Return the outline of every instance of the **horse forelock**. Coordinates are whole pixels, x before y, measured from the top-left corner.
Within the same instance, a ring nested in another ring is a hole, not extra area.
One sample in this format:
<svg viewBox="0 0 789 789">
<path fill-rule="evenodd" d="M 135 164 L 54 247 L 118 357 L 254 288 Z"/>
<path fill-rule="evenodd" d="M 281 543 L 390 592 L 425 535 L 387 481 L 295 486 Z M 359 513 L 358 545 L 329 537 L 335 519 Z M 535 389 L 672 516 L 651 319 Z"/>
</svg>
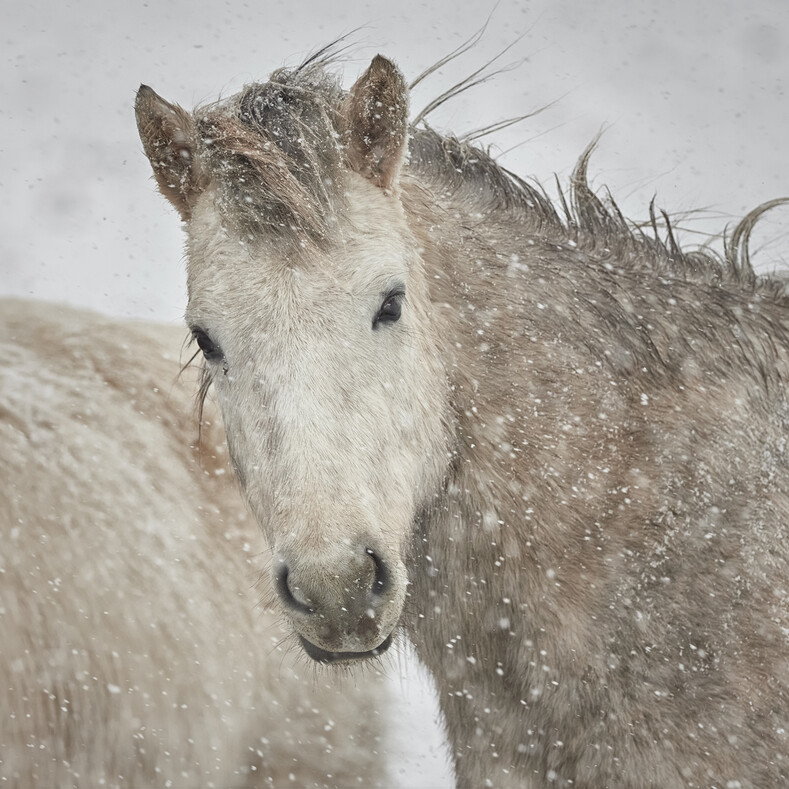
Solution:
<svg viewBox="0 0 789 789">
<path fill-rule="evenodd" d="M 342 202 L 342 191 L 338 188 L 342 157 L 336 119 L 341 93 L 337 79 L 317 64 L 292 70 L 282 69 L 274 73 L 267 83 L 250 85 L 228 99 L 195 112 L 201 156 L 212 182 L 218 188 L 221 211 L 248 236 L 283 239 L 301 246 L 321 243 L 327 239 L 330 225 Z"/>
</svg>

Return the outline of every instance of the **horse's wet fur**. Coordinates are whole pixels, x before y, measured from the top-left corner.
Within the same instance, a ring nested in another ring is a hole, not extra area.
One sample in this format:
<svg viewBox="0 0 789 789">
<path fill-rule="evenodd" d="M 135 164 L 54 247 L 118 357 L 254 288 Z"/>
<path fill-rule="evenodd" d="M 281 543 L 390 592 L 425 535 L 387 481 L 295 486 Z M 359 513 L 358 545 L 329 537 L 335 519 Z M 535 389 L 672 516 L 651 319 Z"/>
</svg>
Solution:
<svg viewBox="0 0 789 789">
<path fill-rule="evenodd" d="M 161 189 L 181 212 L 189 238 L 189 324 L 220 337 L 228 373 L 207 364 L 224 415 L 233 459 L 262 528 L 298 585 L 284 591 L 312 613 L 290 614 L 299 636 L 323 650 L 367 652 L 400 620 L 436 681 L 460 787 L 779 787 L 789 779 L 787 656 L 789 472 L 787 465 L 789 317 L 782 279 L 755 275 L 746 251 L 750 229 L 770 203 L 755 210 L 730 234 L 723 254 L 680 248 L 669 224 L 665 240 L 628 223 L 611 199 L 602 200 L 587 186 L 587 150 L 557 208 L 540 186 L 507 172 L 483 151 L 426 127 L 406 129 L 408 90 L 395 66 L 378 56 L 349 92 L 341 90 L 324 54 L 191 116 L 143 87 L 136 103 L 141 136 Z M 375 315 L 378 281 L 401 277 L 407 293 L 399 322 L 369 340 L 354 311 Z M 363 549 L 373 549 L 393 571 L 388 596 L 374 597 Z M 366 607 L 377 628 L 360 629 Z"/>
</svg>

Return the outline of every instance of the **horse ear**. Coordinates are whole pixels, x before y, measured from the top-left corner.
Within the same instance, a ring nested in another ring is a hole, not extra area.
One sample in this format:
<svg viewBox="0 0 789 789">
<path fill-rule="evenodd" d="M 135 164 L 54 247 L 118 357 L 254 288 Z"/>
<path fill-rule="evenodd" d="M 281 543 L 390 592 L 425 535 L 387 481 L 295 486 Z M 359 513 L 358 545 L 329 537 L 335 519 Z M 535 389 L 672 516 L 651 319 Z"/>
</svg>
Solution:
<svg viewBox="0 0 789 789">
<path fill-rule="evenodd" d="M 177 105 L 170 104 L 159 96 L 149 86 L 141 85 L 136 95 L 135 110 L 138 128 L 145 152 L 151 164 L 160 190 L 179 212 L 183 221 L 188 219 L 196 199 L 206 186 L 196 154 L 195 126 L 190 114 Z"/>
<path fill-rule="evenodd" d="M 408 125 L 408 90 L 404 78 L 391 61 L 379 55 L 372 60 L 370 66 L 352 87 L 344 107 L 345 130 L 348 161 L 351 168 L 387 191 L 395 185 L 405 154 Z"/>
</svg>

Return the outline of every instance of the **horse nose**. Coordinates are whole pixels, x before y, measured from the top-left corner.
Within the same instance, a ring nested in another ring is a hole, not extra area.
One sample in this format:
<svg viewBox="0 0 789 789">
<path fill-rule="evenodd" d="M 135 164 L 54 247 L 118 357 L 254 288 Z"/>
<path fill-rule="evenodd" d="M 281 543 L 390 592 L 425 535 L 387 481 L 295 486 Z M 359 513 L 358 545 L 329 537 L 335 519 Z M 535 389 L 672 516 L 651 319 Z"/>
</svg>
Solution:
<svg viewBox="0 0 789 789">
<path fill-rule="evenodd" d="M 276 577 L 276 589 L 286 608 L 291 611 L 303 615 L 320 614 L 323 609 L 331 609 L 334 604 L 341 602 L 343 608 L 349 611 L 363 607 L 368 614 L 382 604 L 391 586 L 391 574 L 384 560 L 371 548 L 366 548 L 364 554 L 371 562 L 365 562 L 368 566 L 354 567 L 351 573 L 334 574 L 330 583 L 324 585 L 331 588 L 321 589 L 320 572 L 315 572 L 315 568 L 304 567 L 299 571 L 293 572 L 289 564 L 282 560 Z M 351 584 L 343 588 L 344 595 L 337 596 L 332 594 L 342 579 L 342 575 L 347 575 L 346 581 Z"/>
<path fill-rule="evenodd" d="M 372 596 L 384 597 L 388 592 L 391 586 L 391 574 L 386 564 L 378 554 L 370 548 L 366 548 L 365 553 L 372 559 L 375 569 L 374 579 L 371 592 Z"/>
<path fill-rule="evenodd" d="M 285 610 L 302 638 L 330 653 L 365 653 L 378 647 L 390 635 L 392 626 L 390 611 L 393 594 L 393 575 L 388 564 L 377 551 L 370 547 L 333 561 L 315 562 L 282 557 L 275 573 L 275 587 Z"/>
<path fill-rule="evenodd" d="M 307 598 L 302 593 L 301 589 L 296 585 L 291 577 L 289 566 L 283 563 L 281 566 L 276 578 L 276 588 L 278 593 L 286 608 L 292 611 L 302 614 L 310 614 L 315 613 L 315 609 Z"/>
</svg>

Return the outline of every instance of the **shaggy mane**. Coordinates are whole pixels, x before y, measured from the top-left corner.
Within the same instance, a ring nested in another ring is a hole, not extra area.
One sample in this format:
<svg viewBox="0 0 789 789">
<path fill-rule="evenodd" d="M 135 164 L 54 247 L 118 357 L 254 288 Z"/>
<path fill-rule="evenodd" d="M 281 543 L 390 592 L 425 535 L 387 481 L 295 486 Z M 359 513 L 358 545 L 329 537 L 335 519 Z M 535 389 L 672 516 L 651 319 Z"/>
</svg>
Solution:
<svg viewBox="0 0 789 789">
<path fill-rule="evenodd" d="M 602 201 L 589 187 L 587 175 L 589 161 L 597 143 L 595 139 L 582 154 L 571 176 L 568 194 L 557 184 L 561 210 L 556 207 L 539 182 L 529 182 L 504 168 L 480 148 L 427 128 L 411 130 L 410 167 L 427 179 L 442 198 L 461 203 L 465 209 L 485 216 L 496 214 L 523 223 L 559 244 L 569 243 L 633 267 L 645 268 L 659 276 L 746 288 L 786 301 L 786 284 L 780 277 L 757 276 L 750 261 L 748 243 L 755 224 L 764 213 L 789 201 L 778 199 L 762 204 L 745 216 L 730 233 L 723 236 L 724 254 L 720 255 L 706 247 L 687 250 L 681 248 L 668 215 L 662 212 L 666 238 L 661 240 L 654 204 L 650 205 L 651 236 L 624 216 L 611 196 Z"/>
<path fill-rule="evenodd" d="M 202 157 L 213 180 L 220 186 L 226 211 L 251 237 L 264 232 L 305 247 L 309 243 L 322 244 L 329 236 L 329 228 L 344 205 L 340 185 L 343 156 L 340 114 L 345 95 L 337 76 L 326 70 L 338 62 L 337 42 L 331 43 L 296 68 L 275 70 L 268 82 L 249 85 L 238 94 L 196 112 Z M 610 194 L 604 201 L 588 187 L 587 168 L 596 140 L 581 154 L 566 192 L 559 188 L 559 209 L 538 182 L 529 182 L 502 167 L 489 154 L 474 145 L 436 132 L 426 124 L 410 129 L 408 174 L 427 180 L 439 199 L 460 206 L 471 214 L 521 222 L 559 244 L 570 243 L 634 268 L 646 269 L 657 275 L 746 289 L 785 299 L 785 284 L 780 278 L 756 275 L 749 259 L 748 244 L 752 229 L 761 215 L 786 200 L 775 200 L 757 207 L 723 238 L 724 251 L 721 256 L 707 247 L 685 250 L 680 247 L 667 213 L 661 212 L 665 238 L 661 238 L 653 204 L 650 208 L 651 235 L 623 216 Z"/>
</svg>

